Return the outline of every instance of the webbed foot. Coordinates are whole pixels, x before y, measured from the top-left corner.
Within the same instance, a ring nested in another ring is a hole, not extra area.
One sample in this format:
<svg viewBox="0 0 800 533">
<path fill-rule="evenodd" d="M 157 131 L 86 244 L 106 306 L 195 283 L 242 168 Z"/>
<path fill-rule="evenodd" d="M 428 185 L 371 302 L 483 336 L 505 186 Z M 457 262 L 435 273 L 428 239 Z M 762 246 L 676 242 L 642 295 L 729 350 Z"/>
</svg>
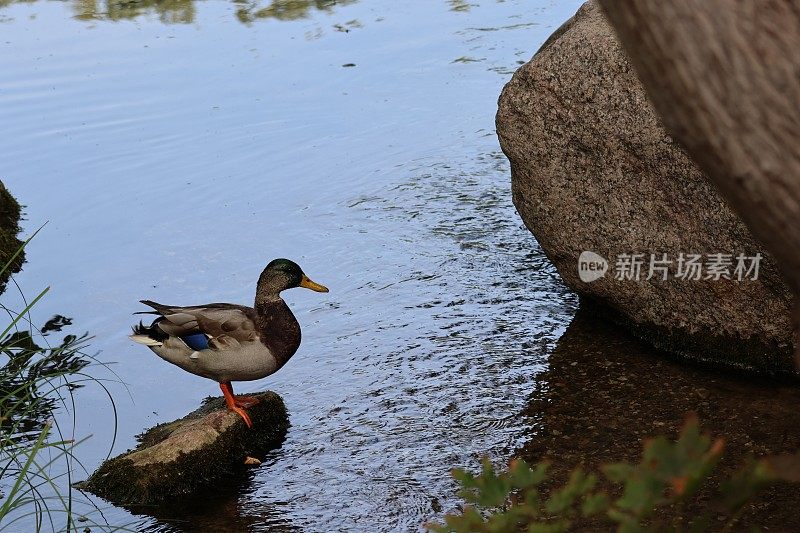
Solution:
<svg viewBox="0 0 800 533">
<path fill-rule="evenodd" d="M 249 396 L 239 396 L 234 398 L 235 403 L 237 407 L 246 408 L 252 407 L 261 401 L 257 398 Z"/>
<path fill-rule="evenodd" d="M 249 428 L 252 428 L 252 422 L 245 408 L 254 405 L 258 403 L 258 399 L 244 396 L 239 398 L 234 397 L 232 386 L 230 382 L 220 383 L 220 387 L 223 393 L 228 409 L 238 414 L 244 421 Z"/>
</svg>

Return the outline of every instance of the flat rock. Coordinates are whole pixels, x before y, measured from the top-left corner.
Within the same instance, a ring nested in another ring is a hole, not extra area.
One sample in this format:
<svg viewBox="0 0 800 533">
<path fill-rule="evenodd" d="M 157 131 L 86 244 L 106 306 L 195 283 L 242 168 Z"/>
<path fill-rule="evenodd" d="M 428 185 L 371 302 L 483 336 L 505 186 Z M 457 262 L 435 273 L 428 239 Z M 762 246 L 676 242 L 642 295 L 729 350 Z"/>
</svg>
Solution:
<svg viewBox="0 0 800 533">
<path fill-rule="evenodd" d="M 252 463 L 268 451 L 280 446 L 289 427 L 288 415 L 282 399 L 274 392 L 268 391 L 252 395 L 261 401 L 247 410 L 254 427 L 249 429 L 240 417 L 226 408 L 223 398 L 208 398 L 200 408 L 181 419 L 153 427 L 137 437 L 140 443 L 137 447 L 105 462 L 87 481 L 77 484 L 77 488 L 90 492 L 117 505 L 130 506 L 158 504 L 188 496 L 244 468 L 245 463 Z"/>
<path fill-rule="evenodd" d="M 790 292 L 771 258 L 680 147 L 667 135 L 607 21 L 595 2 L 588 2 L 546 41 L 533 58 L 516 72 L 501 94 L 496 123 L 501 146 L 511 163 L 513 199 L 516 209 L 568 286 L 582 296 L 602 304 L 602 310 L 636 335 L 670 352 L 725 365 L 767 372 L 794 374 Z M 679 255 L 700 254 L 705 268 L 711 254 L 732 254 L 731 279 L 677 279 Z M 583 282 L 578 271 L 578 259 L 583 251 L 592 251 L 608 261 L 608 271 L 596 281 Z M 621 254 L 644 254 L 640 279 L 617 279 L 616 263 Z M 732 276 L 738 254 L 750 257 L 762 256 L 757 280 L 739 280 Z M 670 260 L 666 281 L 660 272 L 648 280 L 650 254 Z"/>
</svg>

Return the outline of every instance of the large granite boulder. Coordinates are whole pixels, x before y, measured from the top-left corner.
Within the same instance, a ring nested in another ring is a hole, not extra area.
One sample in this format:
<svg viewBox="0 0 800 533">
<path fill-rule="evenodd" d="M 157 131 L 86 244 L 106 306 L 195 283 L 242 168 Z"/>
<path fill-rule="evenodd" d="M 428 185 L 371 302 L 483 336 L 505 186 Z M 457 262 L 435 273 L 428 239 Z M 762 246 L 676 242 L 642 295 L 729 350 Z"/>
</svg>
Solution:
<svg viewBox="0 0 800 533">
<path fill-rule="evenodd" d="M 502 148 L 511 162 L 513 198 L 518 212 L 568 286 L 583 296 L 601 303 L 608 314 L 653 344 L 679 354 L 710 361 L 769 372 L 794 373 L 790 293 L 773 261 L 698 169 L 664 131 L 610 26 L 594 1 L 587 3 L 548 39 L 532 60 L 519 69 L 500 95 L 497 128 Z M 757 254 L 761 255 L 757 277 L 752 269 Z M 635 266 L 642 268 L 637 280 Z"/>
</svg>

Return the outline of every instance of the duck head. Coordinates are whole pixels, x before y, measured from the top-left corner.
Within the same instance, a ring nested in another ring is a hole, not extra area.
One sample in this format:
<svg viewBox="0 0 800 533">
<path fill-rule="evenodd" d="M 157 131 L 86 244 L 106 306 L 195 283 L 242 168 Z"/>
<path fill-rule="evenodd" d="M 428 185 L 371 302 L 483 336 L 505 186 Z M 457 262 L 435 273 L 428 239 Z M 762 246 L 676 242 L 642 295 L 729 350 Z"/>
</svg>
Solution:
<svg viewBox="0 0 800 533">
<path fill-rule="evenodd" d="M 292 288 L 301 287 L 309 289 L 317 292 L 329 292 L 328 288 L 313 281 L 306 276 L 300 267 L 294 262 L 290 260 L 281 258 L 271 261 L 262 272 L 258 281 L 257 290 L 256 301 L 266 301 L 278 299 L 281 291 Z"/>
</svg>

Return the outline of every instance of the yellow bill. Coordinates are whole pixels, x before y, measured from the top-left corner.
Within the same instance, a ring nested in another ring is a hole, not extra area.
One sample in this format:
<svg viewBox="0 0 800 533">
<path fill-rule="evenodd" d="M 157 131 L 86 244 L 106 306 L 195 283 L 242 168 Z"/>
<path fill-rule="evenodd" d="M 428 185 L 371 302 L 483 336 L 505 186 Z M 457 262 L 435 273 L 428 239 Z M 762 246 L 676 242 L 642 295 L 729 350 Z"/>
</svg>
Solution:
<svg viewBox="0 0 800 533">
<path fill-rule="evenodd" d="M 299 286 L 318 292 L 326 293 L 330 290 L 324 286 L 313 281 L 306 276 L 304 274 Z"/>
</svg>

